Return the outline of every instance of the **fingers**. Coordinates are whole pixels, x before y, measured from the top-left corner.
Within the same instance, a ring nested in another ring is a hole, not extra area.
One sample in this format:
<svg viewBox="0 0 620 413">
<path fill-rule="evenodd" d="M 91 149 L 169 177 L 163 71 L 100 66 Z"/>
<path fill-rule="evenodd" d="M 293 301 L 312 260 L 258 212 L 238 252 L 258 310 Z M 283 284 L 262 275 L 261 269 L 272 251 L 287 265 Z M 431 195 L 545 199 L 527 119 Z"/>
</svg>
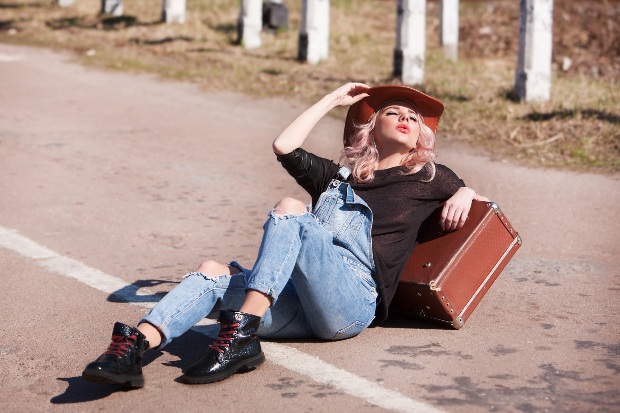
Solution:
<svg viewBox="0 0 620 413">
<path fill-rule="evenodd" d="M 357 83 L 354 82 L 341 85 L 335 92 L 340 95 L 347 95 L 354 96 L 367 90 L 371 87 L 362 83 Z"/>
<path fill-rule="evenodd" d="M 341 86 L 330 94 L 334 98 L 335 106 L 348 106 L 352 105 L 368 96 L 365 92 L 371 87 L 367 85 L 362 83 L 348 83 Z"/>
<path fill-rule="evenodd" d="M 456 228 L 455 216 L 457 216 L 457 212 L 455 206 L 451 204 L 445 203 L 441 215 L 440 226 L 443 232 L 448 232 L 453 230 L 453 224 Z M 458 220 L 458 216 L 456 219 Z"/>
<path fill-rule="evenodd" d="M 350 90 L 367 90 L 371 87 L 370 86 L 363 83 L 355 82 L 351 82 L 344 86 L 348 86 Z"/>
<path fill-rule="evenodd" d="M 449 203 L 445 203 L 442 212 L 440 222 L 440 228 L 445 232 L 453 231 L 462 227 L 465 223 L 467 219 L 470 207 L 465 206 L 461 206 Z"/>
<path fill-rule="evenodd" d="M 443 231 L 452 231 L 462 227 L 465 223 L 467 219 L 475 193 L 472 189 L 466 187 L 462 187 L 449 199 L 444 204 L 442 211 L 442 216 L 440 220 L 440 226 Z"/>
<path fill-rule="evenodd" d="M 459 229 L 464 226 L 465 223 L 468 217 L 469 212 L 470 208 L 469 206 L 465 206 L 462 210 L 460 214 L 459 218 L 454 229 Z"/>
<path fill-rule="evenodd" d="M 369 96 L 369 94 L 365 93 L 361 93 L 352 97 L 352 103 L 356 103 L 361 100 Z"/>
</svg>

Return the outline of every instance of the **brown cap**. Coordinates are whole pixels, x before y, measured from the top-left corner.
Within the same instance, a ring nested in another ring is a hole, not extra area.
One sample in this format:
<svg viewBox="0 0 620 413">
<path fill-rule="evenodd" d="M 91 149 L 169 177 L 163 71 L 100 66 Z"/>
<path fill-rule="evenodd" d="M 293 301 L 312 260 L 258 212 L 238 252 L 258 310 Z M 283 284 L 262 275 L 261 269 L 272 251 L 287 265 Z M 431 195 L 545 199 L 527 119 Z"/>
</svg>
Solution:
<svg viewBox="0 0 620 413">
<path fill-rule="evenodd" d="M 378 110 L 387 102 L 397 100 L 403 100 L 411 103 L 417 107 L 424 119 L 425 124 L 436 134 L 439 120 L 444 109 L 443 103 L 436 99 L 408 86 L 396 85 L 386 85 L 373 87 L 365 91 L 369 96 L 356 103 L 349 108 L 346 119 L 343 138 L 345 146 L 348 144 L 348 139 L 354 132 L 354 125 L 360 125 L 366 123 L 372 114 Z"/>
</svg>

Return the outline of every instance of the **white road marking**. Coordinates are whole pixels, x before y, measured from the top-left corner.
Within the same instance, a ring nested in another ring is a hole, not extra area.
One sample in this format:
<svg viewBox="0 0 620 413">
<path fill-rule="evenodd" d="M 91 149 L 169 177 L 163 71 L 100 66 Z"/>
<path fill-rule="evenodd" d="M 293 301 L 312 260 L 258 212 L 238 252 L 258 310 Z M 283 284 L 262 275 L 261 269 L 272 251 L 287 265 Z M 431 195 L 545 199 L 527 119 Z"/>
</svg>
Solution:
<svg viewBox="0 0 620 413">
<path fill-rule="evenodd" d="M 0 62 L 13 62 L 22 60 L 23 59 L 19 56 L 15 55 L 11 55 L 3 53 L 0 53 Z"/>
<path fill-rule="evenodd" d="M 424 403 L 407 397 L 393 390 L 387 389 L 373 382 L 331 365 L 314 356 L 306 354 L 294 348 L 274 343 L 266 342 L 260 344 L 266 349 L 266 355 L 270 361 L 283 367 L 293 370 L 298 373 L 308 376 L 314 380 L 338 388 L 351 395 L 365 400 L 379 407 L 399 412 L 439 413 L 443 411 Z"/>
<path fill-rule="evenodd" d="M 387 389 L 380 385 L 322 361 L 317 357 L 306 354 L 294 348 L 271 342 L 263 342 L 262 345 L 266 351 L 266 356 L 269 361 L 317 381 L 337 388 L 352 396 L 359 398 L 379 407 L 397 412 L 416 413 L 443 413 L 443 411 L 425 403 L 407 397 L 393 390 Z M 146 308 L 152 308 L 157 297 L 145 289 L 141 289 L 138 295 L 138 288 L 120 279 L 88 266 L 78 261 L 58 254 L 17 233 L 17 231 L 0 226 L 0 247 L 13 251 L 33 260 L 39 265 L 56 274 L 73 278 L 100 291 L 117 296 L 131 304 Z M 212 327 L 211 322 L 203 322 L 194 329 L 212 337 L 217 334 Z"/>
</svg>

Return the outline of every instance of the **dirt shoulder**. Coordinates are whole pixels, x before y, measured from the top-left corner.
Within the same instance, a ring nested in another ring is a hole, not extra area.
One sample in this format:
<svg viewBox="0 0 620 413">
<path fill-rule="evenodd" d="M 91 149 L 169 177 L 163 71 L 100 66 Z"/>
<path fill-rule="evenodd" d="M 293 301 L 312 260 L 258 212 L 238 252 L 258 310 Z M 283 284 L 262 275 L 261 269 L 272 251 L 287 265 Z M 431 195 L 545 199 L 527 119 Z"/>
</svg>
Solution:
<svg viewBox="0 0 620 413">
<path fill-rule="evenodd" d="M 596 0 L 585 2 L 558 0 L 554 2 L 553 51 L 553 83 L 551 100 L 545 103 L 521 104 L 510 99 L 516 68 L 519 28 L 519 2 L 512 0 L 460 1 L 459 62 L 446 60 L 439 45 L 439 1 L 427 1 L 427 52 L 424 83 L 416 86 L 445 102 L 447 108 L 442 120 L 442 139 L 467 144 L 488 153 L 523 165 L 609 174 L 620 172 L 620 102 L 617 91 L 620 74 L 620 0 Z M 340 0 L 331 2 L 330 57 L 316 66 L 301 64 L 296 60 L 301 2 L 289 1 L 289 30 L 262 32 L 262 48 L 246 51 L 237 42 L 236 22 L 239 10 L 239 1 L 187 2 L 187 23 L 180 25 L 160 24 L 160 7 L 151 0 L 133 0 L 124 4 L 125 15 L 121 17 L 99 15 L 100 2 L 76 1 L 71 7 L 59 8 L 52 2 L 24 0 L 0 0 L 0 41 L 49 47 L 70 52 L 84 64 L 121 71 L 154 73 L 165 78 L 192 82 L 205 91 L 234 91 L 258 97 L 288 97 L 310 103 L 347 81 L 361 81 L 372 85 L 399 82 L 392 74 L 392 59 L 395 42 L 396 13 L 393 1 L 379 0 L 356 1 Z M 343 111 L 334 114 L 342 119 Z"/>
</svg>

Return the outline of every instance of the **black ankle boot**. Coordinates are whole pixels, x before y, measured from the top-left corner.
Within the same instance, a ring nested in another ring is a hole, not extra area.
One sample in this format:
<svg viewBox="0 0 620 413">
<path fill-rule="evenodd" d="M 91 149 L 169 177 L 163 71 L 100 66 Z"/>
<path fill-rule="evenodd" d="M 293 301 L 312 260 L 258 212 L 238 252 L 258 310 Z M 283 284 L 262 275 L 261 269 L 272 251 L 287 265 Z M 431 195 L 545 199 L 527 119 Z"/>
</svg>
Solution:
<svg viewBox="0 0 620 413">
<path fill-rule="evenodd" d="M 112 340 L 106 352 L 94 361 L 87 365 L 82 374 L 82 378 L 87 381 L 100 384 L 110 384 L 133 388 L 144 387 L 144 380 L 141 362 L 143 354 L 148 347 L 148 342 L 143 334 L 135 328 L 118 322 L 115 323 L 112 335 Z"/>
<path fill-rule="evenodd" d="M 251 370 L 264 362 L 265 358 L 256 334 L 260 321 L 260 317 L 245 313 L 226 310 L 222 310 L 219 315 L 220 331 L 218 338 L 211 344 L 206 355 L 188 369 L 180 379 L 182 382 L 191 384 L 208 383 L 222 380 L 237 372 Z"/>
</svg>

